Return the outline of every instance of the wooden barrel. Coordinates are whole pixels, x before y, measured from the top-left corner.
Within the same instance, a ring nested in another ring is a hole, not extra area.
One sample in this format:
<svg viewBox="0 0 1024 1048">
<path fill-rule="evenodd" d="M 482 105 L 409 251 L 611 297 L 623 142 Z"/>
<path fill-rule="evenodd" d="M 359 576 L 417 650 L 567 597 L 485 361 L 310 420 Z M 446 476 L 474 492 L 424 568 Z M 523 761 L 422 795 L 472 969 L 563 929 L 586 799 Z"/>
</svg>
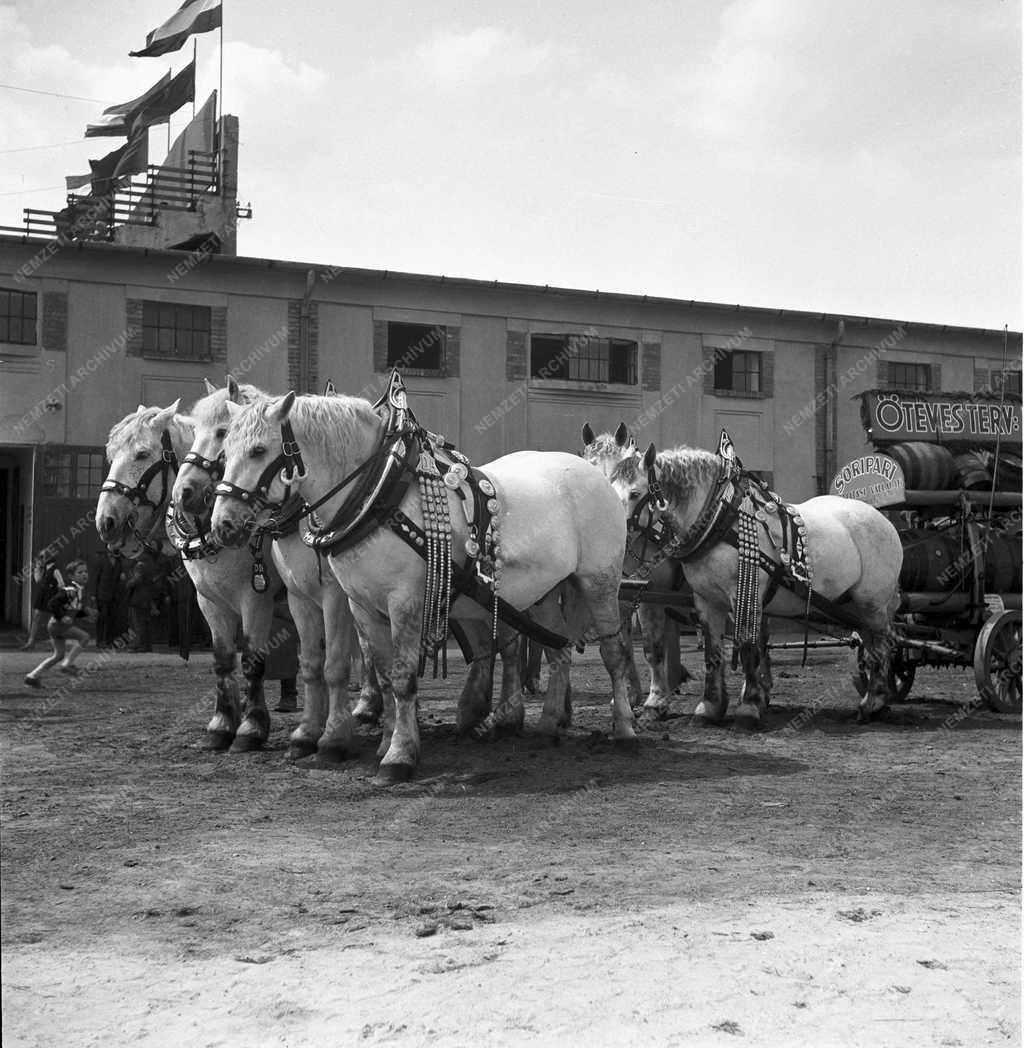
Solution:
<svg viewBox="0 0 1024 1048">
<path fill-rule="evenodd" d="M 953 460 L 954 466 L 954 485 L 965 490 L 988 490 L 991 486 L 991 468 L 992 454 L 982 451 L 969 451 L 955 455 Z"/>
<path fill-rule="evenodd" d="M 922 592 L 945 592 L 958 589 L 970 567 L 969 553 L 962 554 L 958 535 L 953 532 L 941 532 L 925 529 L 909 529 L 900 532 L 900 538 L 904 548 L 904 557 L 899 579 L 900 588 L 905 591 Z"/>
<path fill-rule="evenodd" d="M 954 476 L 953 456 L 949 449 L 941 445 L 923 442 L 905 442 L 893 445 L 885 449 L 887 454 L 899 463 L 904 472 L 906 490 L 944 490 L 950 487 Z"/>
<path fill-rule="evenodd" d="M 1010 534 L 993 531 L 985 535 L 986 546 L 985 551 L 984 569 L 985 591 L 992 593 L 1020 594 L 1022 586 L 1022 554 L 1024 547 L 1020 533 Z"/>
<path fill-rule="evenodd" d="M 1008 453 L 1001 449 L 996 467 L 996 486 L 999 491 L 1021 491 L 1024 474 L 1024 463 L 1019 455 Z"/>
</svg>

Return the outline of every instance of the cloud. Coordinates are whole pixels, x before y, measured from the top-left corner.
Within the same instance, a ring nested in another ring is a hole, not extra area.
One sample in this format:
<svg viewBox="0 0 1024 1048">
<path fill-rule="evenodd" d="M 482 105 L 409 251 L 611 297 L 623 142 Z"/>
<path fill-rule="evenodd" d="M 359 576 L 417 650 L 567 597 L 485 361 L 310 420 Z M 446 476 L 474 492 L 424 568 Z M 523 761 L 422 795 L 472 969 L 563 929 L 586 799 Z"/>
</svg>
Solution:
<svg viewBox="0 0 1024 1048">
<path fill-rule="evenodd" d="M 552 50 L 546 46 L 533 46 L 500 27 L 482 27 L 464 32 L 450 31 L 437 32 L 429 41 L 416 48 L 409 72 L 420 82 L 427 81 L 443 91 L 454 91 L 471 83 L 496 80 L 513 74 L 522 75 L 535 72 L 549 60 Z"/>
</svg>

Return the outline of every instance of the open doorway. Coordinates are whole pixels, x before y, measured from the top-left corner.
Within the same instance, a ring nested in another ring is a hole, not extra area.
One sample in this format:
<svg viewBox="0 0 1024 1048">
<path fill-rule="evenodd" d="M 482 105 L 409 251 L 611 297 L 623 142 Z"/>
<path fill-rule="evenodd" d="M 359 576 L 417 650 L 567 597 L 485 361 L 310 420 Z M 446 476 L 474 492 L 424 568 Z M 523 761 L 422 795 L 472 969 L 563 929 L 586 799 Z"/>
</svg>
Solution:
<svg viewBox="0 0 1024 1048">
<path fill-rule="evenodd" d="M 29 526 L 31 501 L 32 465 L 33 449 L 6 446 L 0 449 L 0 567 L 2 574 L 0 585 L 0 626 L 10 628 L 24 625 L 30 599 L 32 582 L 30 569 Z"/>
</svg>

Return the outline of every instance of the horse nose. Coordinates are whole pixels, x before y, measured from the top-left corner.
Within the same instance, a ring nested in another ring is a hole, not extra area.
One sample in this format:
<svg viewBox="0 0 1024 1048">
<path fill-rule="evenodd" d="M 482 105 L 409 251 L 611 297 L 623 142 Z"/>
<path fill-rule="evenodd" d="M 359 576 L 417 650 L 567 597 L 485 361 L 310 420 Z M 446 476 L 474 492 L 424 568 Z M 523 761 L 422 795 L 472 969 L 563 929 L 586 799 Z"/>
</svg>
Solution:
<svg viewBox="0 0 1024 1048">
<path fill-rule="evenodd" d="M 195 496 L 195 492 L 191 485 L 186 484 L 181 487 L 181 503 L 186 508 L 190 508 Z"/>
<path fill-rule="evenodd" d="M 225 518 L 216 524 L 213 529 L 214 533 L 218 540 L 224 543 L 230 541 L 236 530 L 235 522 L 229 518 Z"/>
<path fill-rule="evenodd" d="M 112 516 L 108 515 L 102 518 L 100 522 L 100 534 L 101 538 L 105 539 L 112 535 L 116 527 L 116 522 Z"/>
</svg>

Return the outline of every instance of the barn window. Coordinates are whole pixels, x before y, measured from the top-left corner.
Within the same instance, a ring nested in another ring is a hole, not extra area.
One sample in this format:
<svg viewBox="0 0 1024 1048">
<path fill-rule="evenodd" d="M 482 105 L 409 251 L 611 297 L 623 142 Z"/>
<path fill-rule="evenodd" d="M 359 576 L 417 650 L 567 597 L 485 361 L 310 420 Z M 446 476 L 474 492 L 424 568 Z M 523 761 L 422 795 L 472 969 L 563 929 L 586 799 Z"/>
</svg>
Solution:
<svg viewBox="0 0 1024 1048">
<path fill-rule="evenodd" d="M 35 292 L 23 292 L 14 290 L 0 289 L 0 342 L 19 345 L 37 345 L 37 296 Z"/>
<path fill-rule="evenodd" d="M 739 350 L 729 350 L 717 355 L 714 370 L 714 390 L 748 394 L 759 394 L 763 392 L 762 353 Z"/>
<path fill-rule="evenodd" d="M 532 334 L 530 338 L 530 374 L 531 378 L 554 379 L 624 385 L 635 385 L 637 381 L 637 343 L 631 340 L 598 337 L 585 334 Z"/>
<path fill-rule="evenodd" d="M 64 448 L 46 448 L 42 463 L 42 496 L 59 498 L 95 499 L 106 474 L 106 464 L 103 452 L 90 449 Z"/>
<path fill-rule="evenodd" d="M 894 390 L 921 392 L 928 392 L 931 388 L 932 376 L 930 364 L 924 363 L 898 362 L 890 361 L 888 365 L 887 387 Z"/>
<path fill-rule="evenodd" d="M 169 359 L 211 361 L 211 307 L 151 301 L 144 301 L 142 321 L 143 356 Z"/>
<path fill-rule="evenodd" d="M 430 325 L 390 321 L 387 325 L 387 366 L 402 369 L 410 368 L 420 372 L 442 372 L 444 368 L 446 329 L 441 325 Z"/>
</svg>

